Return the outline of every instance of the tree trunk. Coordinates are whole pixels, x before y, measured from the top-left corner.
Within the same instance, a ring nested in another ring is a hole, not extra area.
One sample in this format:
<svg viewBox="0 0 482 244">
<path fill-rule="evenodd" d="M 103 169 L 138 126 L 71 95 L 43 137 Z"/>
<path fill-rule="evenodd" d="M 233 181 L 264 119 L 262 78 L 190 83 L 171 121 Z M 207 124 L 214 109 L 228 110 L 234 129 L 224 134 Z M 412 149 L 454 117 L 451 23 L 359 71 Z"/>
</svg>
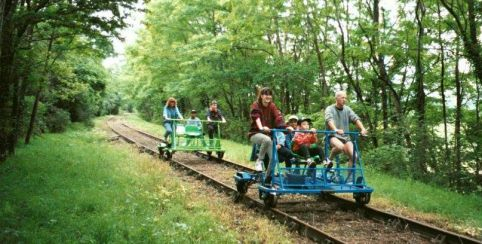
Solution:
<svg viewBox="0 0 482 244">
<path fill-rule="evenodd" d="M 223 94 L 227 104 L 228 104 L 229 109 L 232 116 L 235 117 L 237 112 L 234 107 L 234 98 L 235 98 L 232 94 L 228 94 L 224 88 L 223 89 Z"/>
<path fill-rule="evenodd" d="M 29 126 L 25 139 L 25 144 L 29 144 L 30 139 L 32 135 L 34 126 L 35 124 L 36 116 L 38 108 L 38 104 L 40 100 L 41 92 L 42 94 L 43 85 L 44 84 L 40 83 L 37 90 L 34 103 L 32 110 Z M 43 69 L 44 69 L 44 74 L 47 78 L 44 80 L 49 80 L 48 76 L 49 70 L 48 71 L 50 57 L 53 43 L 54 39 L 55 39 L 53 34 L 52 34 L 49 40 L 46 57 Z M 150 114 L 150 118 L 154 117 Z"/>
<path fill-rule="evenodd" d="M 310 112 L 309 109 L 310 95 L 310 91 L 309 84 L 305 84 L 307 83 L 305 80 L 304 85 L 304 89 L 303 87 L 304 92 L 303 97 L 303 108 L 305 113 L 309 113 Z"/>
<path fill-rule="evenodd" d="M 417 87 L 416 90 L 417 103 L 416 106 L 418 121 L 418 125 L 420 129 L 424 126 L 425 114 L 425 102 L 424 83 L 424 79 L 422 59 L 423 43 L 424 33 L 423 20 L 425 12 L 425 8 L 421 0 L 417 0 L 416 15 L 418 29 L 417 44 L 416 69 L 415 74 Z"/>
<path fill-rule="evenodd" d="M 31 68 L 30 64 L 28 67 L 24 68 L 19 77 L 18 72 L 14 72 L 12 82 L 14 82 L 13 89 L 11 117 L 12 128 L 12 132 L 9 137 L 9 153 L 14 154 L 17 143 L 21 132 L 20 128 L 23 120 L 24 96 L 27 84 L 27 81 Z M 29 26 L 25 36 L 27 46 L 30 50 L 31 46 L 33 33 L 33 27 Z M 48 52 L 50 52 L 51 46 L 50 43 Z"/>
<path fill-rule="evenodd" d="M 479 155 L 481 154 L 477 153 L 476 153 L 475 180 L 475 181 L 478 185 L 482 185 L 482 161 Z M 481 81 L 476 78 L 476 89 L 477 93 L 476 108 L 476 125 L 481 125 L 480 116 L 480 97 L 481 93 L 480 88 L 480 82 Z M 480 152 L 482 147 L 482 146 L 481 142 L 478 142 L 475 149 L 475 152 Z"/>
<path fill-rule="evenodd" d="M 438 1 L 437 3 L 437 12 L 439 20 L 438 23 L 438 34 L 440 49 L 441 70 L 440 73 L 440 84 L 441 92 L 440 90 L 442 101 L 442 113 L 444 124 L 444 134 L 445 156 L 445 161 L 449 163 L 450 157 L 450 153 L 448 144 L 447 119 L 445 89 L 444 78 L 445 80 L 445 64 L 444 45 L 442 37 L 441 23 L 443 20 L 441 16 L 440 7 L 440 5 Z"/>
<path fill-rule="evenodd" d="M 11 127 L 11 119 L 10 117 L 12 113 L 10 101 L 12 101 L 12 95 L 11 91 L 13 82 L 12 81 L 12 77 L 14 65 L 13 63 L 15 54 L 14 47 L 14 28 L 12 17 L 15 10 L 16 1 L 2 1 L 3 8 L 2 19 L 2 30 L 0 40 L 1 40 L 0 53 L 0 114 L 3 116 L 0 116 L 0 161 L 4 161 L 6 159 L 10 145 L 9 139 L 13 130 Z"/>
<path fill-rule="evenodd" d="M 3 32 L 4 20 L 5 16 L 4 16 L 6 12 L 5 13 L 5 8 L 7 0 L 0 0 L 0 46 L 2 46 L 2 37 L 1 33 Z M 0 50 L 0 57 L 1 55 L 1 48 Z"/>
<path fill-rule="evenodd" d="M 15 154 L 15 148 L 17 143 L 18 135 L 19 132 L 21 107 L 20 103 L 21 95 L 21 88 L 20 79 L 16 76 L 18 75 L 14 74 L 13 82 L 14 82 L 13 86 L 12 101 L 11 114 L 10 119 L 11 127 L 11 131 L 8 136 L 8 153 L 11 154 Z"/>
<path fill-rule="evenodd" d="M 31 114 L 30 121 L 27 133 L 25 139 L 25 144 L 29 144 L 31 136 L 32 136 L 34 126 L 36 117 L 36 114 L 38 110 L 38 106 L 40 99 L 41 92 L 41 88 L 38 88 L 37 93 L 36 91 L 35 99 L 32 110 Z"/>
<path fill-rule="evenodd" d="M 283 57 L 283 50 L 281 40 L 279 26 L 278 17 L 276 16 L 275 15 L 274 19 L 276 31 L 275 33 L 276 37 L 276 42 L 278 50 L 278 55 L 279 53 L 280 57 Z"/>
<path fill-rule="evenodd" d="M 476 123 L 479 124 L 480 124 L 480 97 L 481 93 L 480 88 L 480 83 L 481 81 L 476 78 L 475 77 L 476 81 L 476 90 L 477 94 L 476 107 Z"/>
<path fill-rule="evenodd" d="M 308 11 L 307 16 L 307 23 L 309 28 L 309 32 L 312 33 L 313 37 L 312 39 L 313 41 L 314 50 L 316 53 L 317 60 L 319 73 L 318 78 L 319 81 L 321 86 L 321 97 L 325 97 L 328 96 L 328 87 L 326 79 L 326 73 L 323 60 L 322 53 L 319 46 L 318 39 L 318 33 L 313 26 L 312 23 L 310 16 L 310 14 Z M 325 108 L 327 104 L 324 104 L 322 99 L 321 102 L 320 106 L 323 110 Z"/>
<path fill-rule="evenodd" d="M 288 84 L 285 83 L 287 82 L 283 82 L 282 85 L 285 91 L 284 90 L 283 99 L 285 106 L 285 113 L 290 113 L 292 112 L 291 108 L 290 89 L 288 88 Z"/>
<path fill-rule="evenodd" d="M 379 0 L 373 0 L 373 24 L 376 30 L 373 33 L 372 38 L 374 52 L 373 55 L 378 57 L 374 61 L 376 62 L 379 70 L 379 78 L 381 86 L 380 85 L 381 93 L 381 105 L 383 120 L 383 128 L 385 132 L 388 128 L 388 118 L 387 105 L 386 82 L 383 80 L 387 81 L 389 79 L 387 74 L 386 69 L 384 62 L 384 55 L 379 53 L 378 53 L 377 49 L 380 43 L 379 40 L 379 15 L 380 17 L 379 10 Z"/>
<path fill-rule="evenodd" d="M 455 145 L 455 152 L 454 169 L 455 171 L 453 177 L 456 189 L 460 189 L 460 184 L 461 162 L 461 130 L 462 108 L 462 87 L 460 78 L 459 67 L 459 47 L 457 42 L 456 56 L 455 65 L 455 70 L 456 102 L 455 125 L 454 131 Z"/>
<path fill-rule="evenodd" d="M 415 158 L 417 170 L 418 177 L 422 177 L 426 172 L 427 146 L 427 133 L 425 127 L 425 102 L 424 81 L 424 74 L 422 59 L 423 46 L 424 30 L 423 21 L 426 10 L 422 0 L 418 0 L 416 6 L 416 12 L 415 10 L 417 24 L 418 28 L 417 39 L 417 47 L 415 78 L 417 87 L 416 88 L 416 101 L 417 123 L 418 127 L 417 136 L 417 142 L 416 153 Z"/>
<path fill-rule="evenodd" d="M 371 96 L 370 102 L 371 100 L 371 105 L 374 109 L 373 124 L 377 125 L 379 120 L 379 107 L 378 105 L 380 101 L 379 100 L 378 89 L 379 91 L 379 84 L 378 79 L 375 78 L 371 79 L 372 87 L 370 94 Z M 377 127 L 378 126 L 374 126 L 372 131 L 369 133 L 375 136 L 372 136 L 372 141 L 375 148 L 379 147 L 378 146 L 377 131 Z"/>
</svg>

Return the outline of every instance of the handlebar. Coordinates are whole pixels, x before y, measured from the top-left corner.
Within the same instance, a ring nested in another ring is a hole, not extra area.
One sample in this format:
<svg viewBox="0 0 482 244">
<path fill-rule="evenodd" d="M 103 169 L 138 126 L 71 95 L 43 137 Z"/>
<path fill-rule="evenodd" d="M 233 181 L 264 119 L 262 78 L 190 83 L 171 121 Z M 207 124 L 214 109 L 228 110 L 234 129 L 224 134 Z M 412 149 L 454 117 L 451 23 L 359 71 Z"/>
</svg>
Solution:
<svg viewBox="0 0 482 244">
<path fill-rule="evenodd" d="M 315 133 L 320 134 L 336 134 L 336 131 L 330 130 L 316 130 Z M 345 135 L 359 135 L 364 136 L 358 131 L 347 131 L 349 132 L 344 132 Z M 313 133 L 313 131 L 311 130 L 292 130 L 292 132 L 298 132 L 309 133 Z M 288 130 L 286 129 L 271 129 L 271 131 L 276 132 L 288 132 Z M 263 131 L 262 129 L 261 131 Z"/>
<path fill-rule="evenodd" d="M 227 123 L 222 121 L 218 121 L 210 120 L 212 121 L 206 120 L 194 120 L 197 121 L 209 123 Z M 181 122 L 186 121 L 186 122 L 190 119 L 166 119 L 164 120 L 173 121 L 179 121 Z"/>
</svg>

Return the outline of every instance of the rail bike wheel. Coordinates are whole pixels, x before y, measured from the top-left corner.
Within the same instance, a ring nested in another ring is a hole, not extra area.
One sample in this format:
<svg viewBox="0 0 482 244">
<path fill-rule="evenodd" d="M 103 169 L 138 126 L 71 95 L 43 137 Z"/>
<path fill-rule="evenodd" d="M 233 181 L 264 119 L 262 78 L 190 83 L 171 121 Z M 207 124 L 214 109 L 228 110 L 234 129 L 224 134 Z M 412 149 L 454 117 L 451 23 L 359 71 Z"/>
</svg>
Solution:
<svg viewBox="0 0 482 244">
<path fill-rule="evenodd" d="M 369 203 L 371 198 L 371 193 L 353 193 L 353 196 L 355 200 L 357 205 L 361 206 L 365 205 Z"/>
<path fill-rule="evenodd" d="M 266 209 L 267 208 L 272 208 L 276 207 L 277 202 L 278 198 L 278 197 L 272 194 L 267 193 L 264 198 L 263 201 Z"/>
<path fill-rule="evenodd" d="M 166 149 L 164 149 L 163 151 L 162 149 L 161 157 L 166 160 L 168 160 L 172 159 L 172 155 L 173 153 Z"/>
<path fill-rule="evenodd" d="M 371 193 L 355 193 L 357 192 L 353 193 L 353 196 L 357 204 L 357 205 L 362 206 L 369 203 L 371 198 Z M 356 180 L 356 184 L 362 184 L 364 179 L 363 178 L 362 176 L 358 176 Z M 362 186 L 358 186 L 361 188 L 362 188 Z"/>
<path fill-rule="evenodd" d="M 232 196 L 233 202 L 237 203 L 240 202 L 241 199 L 243 198 L 244 194 L 242 194 L 236 191 L 237 192 L 234 192 Z"/>
<path fill-rule="evenodd" d="M 242 194 L 245 194 L 246 193 L 248 189 L 248 185 L 247 182 L 244 182 L 240 181 L 236 183 L 236 187 L 238 192 Z"/>
<path fill-rule="evenodd" d="M 217 155 L 219 159 L 222 159 L 224 156 L 224 152 L 220 152 L 222 151 L 218 152 L 217 151 Z"/>
<path fill-rule="evenodd" d="M 159 159 L 163 159 L 164 157 L 164 150 L 161 148 L 159 148 Z"/>
<path fill-rule="evenodd" d="M 236 183 L 236 187 L 237 191 L 234 194 L 233 198 L 234 202 L 239 202 L 247 192 L 248 188 L 248 183 L 246 182 L 240 181 Z"/>
<path fill-rule="evenodd" d="M 320 201 L 326 201 L 326 200 L 330 198 L 328 197 L 334 193 L 332 192 L 322 192 L 324 191 L 320 192 L 321 193 L 317 195 L 317 200 Z"/>
</svg>

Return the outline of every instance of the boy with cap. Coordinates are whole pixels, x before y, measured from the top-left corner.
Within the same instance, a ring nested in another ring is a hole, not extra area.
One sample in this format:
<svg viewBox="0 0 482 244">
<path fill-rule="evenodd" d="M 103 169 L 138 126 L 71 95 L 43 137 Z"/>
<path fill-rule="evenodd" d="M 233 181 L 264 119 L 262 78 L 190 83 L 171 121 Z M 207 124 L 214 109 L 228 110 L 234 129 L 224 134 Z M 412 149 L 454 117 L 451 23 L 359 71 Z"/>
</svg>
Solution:
<svg viewBox="0 0 482 244">
<path fill-rule="evenodd" d="M 312 131 L 310 132 L 297 132 L 293 139 L 293 152 L 294 152 L 307 159 L 307 164 L 312 168 L 316 167 L 316 162 L 313 162 L 312 155 L 317 155 L 321 159 L 323 159 L 323 151 L 321 147 L 317 144 L 318 140 L 315 128 L 310 128 L 311 119 L 307 118 L 303 118 L 300 120 L 298 120 L 299 130 Z M 331 169 L 332 164 L 326 166 Z"/>
<path fill-rule="evenodd" d="M 187 140 L 186 141 L 186 146 L 189 146 L 192 140 L 195 138 L 201 137 L 201 141 L 204 146 L 206 145 L 202 131 L 202 124 L 200 120 L 197 116 L 197 111 L 195 110 L 191 110 L 191 113 L 189 118 L 188 118 L 186 122 L 186 126 L 193 126 L 197 129 L 195 131 L 191 131 L 188 135 L 188 133 L 186 133 Z"/>
<path fill-rule="evenodd" d="M 197 111 L 195 110 L 191 110 L 191 114 L 189 119 L 187 120 L 186 125 L 193 125 L 198 127 L 199 128 L 203 127 L 202 126 L 200 119 L 197 116 Z"/>
</svg>

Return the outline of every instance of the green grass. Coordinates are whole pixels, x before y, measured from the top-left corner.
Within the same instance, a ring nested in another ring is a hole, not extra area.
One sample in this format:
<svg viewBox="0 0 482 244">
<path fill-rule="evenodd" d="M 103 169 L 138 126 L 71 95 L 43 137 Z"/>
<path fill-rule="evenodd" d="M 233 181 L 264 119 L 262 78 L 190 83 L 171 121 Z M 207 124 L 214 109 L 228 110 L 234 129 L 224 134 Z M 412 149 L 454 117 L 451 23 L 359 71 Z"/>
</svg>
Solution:
<svg viewBox="0 0 482 244">
<path fill-rule="evenodd" d="M 101 132 L 77 126 L 63 134 L 47 134 L 35 139 L 29 146 L 21 146 L 16 154 L 0 165 L 0 243 L 25 242 L 54 243 L 71 242 L 105 242 L 190 243 L 194 242 L 225 243 L 236 242 L 234 235 L 231 231 L 226 230 L 208 210 L 206 203 L 191 201 L 188 189 L 176 178 L 168 174 L 169 168 L 153 162 L 149 156 L 139 156 L 136 150 L 126 145 L 114 145 L 107 143 Z"/>
<path fill-rule="evenodd" d="M 455 223 L 454 227 L 460 230 L 472 232 L 474 234 L 478 232 L 479 236 L 482 232 L 482 197 L 474 194 L 470 195 L 464 195 L 449 191 L 443 188 L 439 188 L 419 182 L 411 180 L 399 179 L 379 172 L 371 169 L 365 171 L 368 183 L 374 187 L 376 191 L 374 195 L 392 200 L 400 205 L 415 209 L 422 212 L 439 214 L 447 218 L 453 223 Z"/>
<path fill-rule="evenodd" d="M 426 184 L 414 181 L 395 178 L 372 169 L 366 165 L 366 177 L 369 185 L 375 188 L 372 198 L 372 204 L 376 204 L 377 201 L 382 202 L 384 206 L 394 206 L 402 208 L 408 208 L 410 212 L 416 211 L 429 214 L 436 214 L 449 221 L 453 225 L 452 227 L 463 232 L 468 232 L 473 235 L 477 235 L 482 239 L 482 197 L 475 195 L 463 195 Z M 222 145 L 226 151 L 225 158 L 246 165 L 252 165 L 248 160 L 251 152 L 251 146 L 238 143 L 226 140 L 222 140 Z M 139 118 L 134 114 L 127 114 L 127 121 L 138 128 L 162 135 L 164 130 L 162 126 L 146 122 Z"/>
</svg>

